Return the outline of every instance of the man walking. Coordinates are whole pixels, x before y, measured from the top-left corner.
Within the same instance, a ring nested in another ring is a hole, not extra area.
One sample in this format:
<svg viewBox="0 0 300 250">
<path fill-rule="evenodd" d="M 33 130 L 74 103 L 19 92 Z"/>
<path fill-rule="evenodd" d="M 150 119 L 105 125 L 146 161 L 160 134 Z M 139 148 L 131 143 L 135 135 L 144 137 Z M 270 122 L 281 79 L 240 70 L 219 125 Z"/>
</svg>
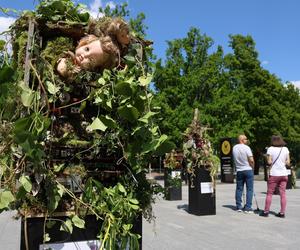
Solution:
<svg viewBox="0 0 300 250">
<path fill-rule="evenodd" d="M 236 203 L 236 208 L 238 212 L 242 212 L 242 209 L 246 213 L 253 213 L 252 207 L 253 189 L 253 184 L 254 176 L 253 172 L 254 164 L 254 160 L 252 152 L 249 146 L 247 145 L 248 141 L 247 137 L 244 135 L 239 135 L 238 140 L 239 143 L 233 147 L 233 155 L 236 167 L 236 191 L 235 195 Z M 246 203 L 243 209 L 242 206 L 242 196 L 245 182 L 246 184 Z"/>
</svg>

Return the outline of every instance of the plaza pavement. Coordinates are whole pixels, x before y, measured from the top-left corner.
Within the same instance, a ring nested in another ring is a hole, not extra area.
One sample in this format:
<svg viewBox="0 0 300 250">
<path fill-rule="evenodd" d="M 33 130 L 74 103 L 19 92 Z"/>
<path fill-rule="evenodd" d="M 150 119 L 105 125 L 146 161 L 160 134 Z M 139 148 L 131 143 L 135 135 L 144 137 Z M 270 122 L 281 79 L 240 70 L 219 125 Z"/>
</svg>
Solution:
<svg viewBox="0 0 300 250">
<path fill-rule="evenodd" d="M 246 250 L 250 249 L 261 250 L 267 249 L 278 250 L 290 250 L 300 249 L 300 189 L 295 189 L 287 190 L 287 202 L 286 219 L 275 217 L 275 213 L 279 212 L 280 206 L 280 202 L 279 195 L 273 195 L 270 214 L 267 218 L 259 216 L 257 212 L 253 214 L 238 213 L 235 209 L 234 193 L 236 184 L 220 183 L 218 181 L 216 189 L 216 215 L 202 216 L 196 216 L 188 213 L 188 186 L 183 184 L 182 191 L 182 200 L 176 201 L 169 201 L 158 198 L 153 208 L 156 220 L 150 224 L 144 220 L 143 225 L 143 250 L 190 250 L 215 249 Z M 263 211 L 266 192 L 266 182 L 262 180 L 255 180 L 254 187 L 259 209 Z M 255 200 L 253 197 L 253 209 L 257 209 Z M 297 185 L 299 188 L 300 182 L 298 179 Z"/>
<path fill-rule="evenodd" d="M 239 213 L 234 210 L 235 205 L 234 198 L 235 184 L 219 183 L 218 181 L 216 192 L 216 215 L 204 216 L 196 216 L 188 213 L 188 186 L 183 184 L 182 191 L 182 200 L 176 201 L 168 201 L 158 197 L 153 207 L 154 213 L 156 217 L 155 221 L 150 223 L 143 221 L 143 233 L 142 240 L 143 250 L 176 250 L 221 249 L 243 250 L 252 249 L 261 250 L 268 249 L 277 250 L 300 249 L 300 238 L 299 234 L 300 226 L 300 189 L 287 190 L 287 199 L 288 201 L 286 215 L 284 219 L 275 217 L 273 214 L 278 212 L 280 207 L 278 195 L 274 195 L 271 207 L 272 214 L 267 218 L 261 217 L 256 214 L 249 214 Z M 13 220 L 14 212 L 5 212 L 0 215 L 0 250 L 15 250 L 19 249 L 20 235 L 20 220 Z M 266 187 L 266 181 L 255 180 L 255 192 L 259 208 L 263 209 Z M 255 199 L 253 199 L 253 208 L 256 209 Z M 296 186 L 300 186 L 299 179 Z M 159 184 L 164 184 L 159 180 Z"/>
</svg>

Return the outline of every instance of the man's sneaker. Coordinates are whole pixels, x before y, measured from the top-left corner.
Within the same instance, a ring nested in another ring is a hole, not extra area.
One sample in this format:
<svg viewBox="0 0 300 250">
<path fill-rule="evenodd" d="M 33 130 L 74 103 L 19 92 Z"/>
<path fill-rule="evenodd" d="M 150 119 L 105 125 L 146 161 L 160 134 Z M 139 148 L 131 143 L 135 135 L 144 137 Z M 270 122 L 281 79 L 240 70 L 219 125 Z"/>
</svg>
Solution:
<svg viewBox="0 0 300 250">
<path fill-rule="evenodd" d="M 260 216 L 264 217 L 268 217 L 269 215 L 269 213 L 267 212 L 262 211 L 259 215 Z"/>
<path fill-rule="evenodd" d="M 279 212 L 280 213 L 275 214 L 275 216 L 281 218 L 285 218 L 285 214 L 283 214 Z"/>
<path fill-rule="evenodd" d="M 253 214 L 254 213 L 252 209 L 246 209 L 245 208 L 244 213 L 250 214 Z"/>
<path fill-rule="evenodd" d="M 243 210 L 240 208 L 235 211 L 239 212 L 242 212 Z"/>
</svg>

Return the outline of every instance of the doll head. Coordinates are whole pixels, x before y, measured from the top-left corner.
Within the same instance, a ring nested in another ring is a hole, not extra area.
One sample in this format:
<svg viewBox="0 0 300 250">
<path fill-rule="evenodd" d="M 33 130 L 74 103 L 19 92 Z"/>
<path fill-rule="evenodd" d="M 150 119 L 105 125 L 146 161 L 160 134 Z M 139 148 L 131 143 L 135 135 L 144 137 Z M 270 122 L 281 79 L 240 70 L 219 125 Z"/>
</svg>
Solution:
<svg viewBox="0 0 300 250">
<path fill-rule="evenodd" d="M 77 47 L 75 51 L 75 61 L 76 65 L 80 67 L 80 69 L 88 70 L 92 71 L 97 70 L 110 69 L 116 66 L 119 60 L 119 50 L 117 46 L 109 36 L 100 37 L 100 38 L 93 35 L 87 35 L 80 40 Z"/>
</svg>

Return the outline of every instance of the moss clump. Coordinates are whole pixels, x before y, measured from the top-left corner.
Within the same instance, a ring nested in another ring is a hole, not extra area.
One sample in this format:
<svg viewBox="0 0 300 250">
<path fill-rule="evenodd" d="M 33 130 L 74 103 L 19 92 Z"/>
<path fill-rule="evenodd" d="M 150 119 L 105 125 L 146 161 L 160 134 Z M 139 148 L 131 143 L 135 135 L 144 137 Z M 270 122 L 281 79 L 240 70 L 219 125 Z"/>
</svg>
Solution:
<svg viewBox="0 0 300 250">
<path fill-rule="evenodd" d="M 53 66 L 51 67 L 54 67 L 58 59 L 62 57 L 65 51 L 74 51 L 75 47 L 73 43 L 73 39 L 72 39 L 68 37 L 58 37 L 48 41 L 44 50 L 42 51 L 41 56 Z"/>
</svg>

